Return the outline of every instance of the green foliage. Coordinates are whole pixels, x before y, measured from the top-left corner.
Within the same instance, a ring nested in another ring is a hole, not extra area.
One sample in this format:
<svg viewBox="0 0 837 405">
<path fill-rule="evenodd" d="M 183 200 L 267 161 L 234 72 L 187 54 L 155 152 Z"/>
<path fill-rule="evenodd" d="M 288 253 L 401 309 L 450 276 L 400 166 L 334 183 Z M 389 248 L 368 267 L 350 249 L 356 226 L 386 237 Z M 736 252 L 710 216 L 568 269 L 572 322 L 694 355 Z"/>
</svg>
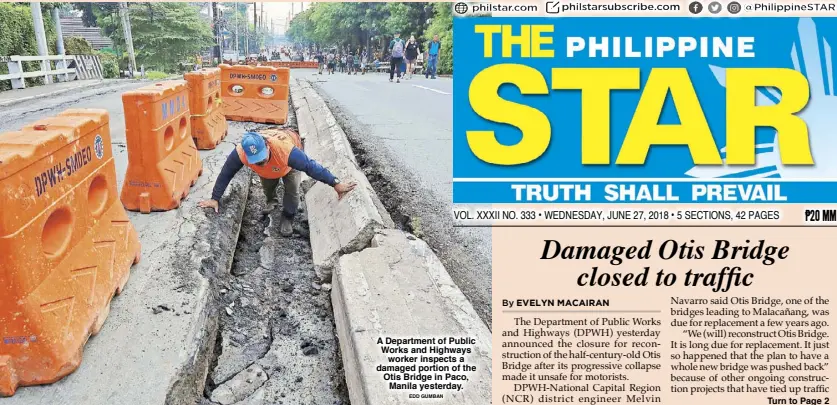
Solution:
<svg viewBox="0 0 837 405">
<path fill-rule="evenodd" d="M 104 16 L 118 13 L 119 4 L 115 2 L 108 3 L 100 2 L 75 2 L 71 5 L 77 10 L 82 11 L 82 20 L 85 26 L 89 27 L 98 25 L 98 19 Z"/>
<path fill-rule="evenodd" d="M 38 50 L 34 27 L 32 19 L 30 5 L 26 3 L 0 3 L 0 55 L 4 56 L 19 55 L 38 55 Z M 50 3 L 42 3 L 42 10 L 43 20 L 49 53 L 56 54 L 56 34 L 53 22 L 49 12 Z M 37 70 L 41 67 L 39 62 L 25 62 L 23 68 L 27 71 Z M 27 85 L 35 85 L 42 84 L 41 78 L 26 79 Z M 0 91 L 11 89 L 10 81 L 1 81 L 0 86 Z M 7 74 L 8 70 L 5 63 L 0 63 L 0 74 Z"/>
<path fill-rule="evenodd" d="M 103 50 L 94 53 L 99 56 L 102 65 L 104 78 L 112 79 L 113 78 L 119 78 L 120 72 L 118 58 L 114 53 Z"/>
<path fill-rule="evenodd" d="M 452 73 L 452 35 L 453 17 L 450 3 L 364 2 L 317 3 L 294 17 L 287 32 L 288 38 L 299 44 L 305 45 L 316 44 L 319 49 L 347 46 L 351 48 L 371 46 L 373 51 L 388 54 L 388 44 L 395 33 L 401 33 L 404 39 L 415 34 L 423 49 L 434 34 L 439 34 L 443 48 L 438 67 L 441 73 Z"/>
<path fill-rule="evenodd" d="M 103 61 L 102 63 L 103 77 L 107 79 L 112 79 L 119 78 L 119 67 L 118 63 L 114 60 L 115 61 Z"/>
<path fill-rule="evenodd" d="M 435 15 L 426 31 L 426 35 L 425 42 L 431 40 L 434 35 L 439 35 L 442 48 L 437 65 L 438 73 L 443 74 L 450 74 L 453 70 L 453 15 L 450 3 L 435 3 L 433 6 Z"/>
<path fill-rule="evenodd" d="M 248 12 L 248 3 L 230 3 L 226 4 L 221 4 L 222 8 L 223 22 L 227 31 L 231 33 L 231 41 L 238 41 L 238 49 L 243 53 L 248 55 L 255 52 L 265 45 L 266 41 L 270 34 L 269 29 L 261 28 L 254 32 L 254 25 L 247 19 L 252 19 L 252 11 Z M 238 4 L 237 9 L 231 4 Z M 247 51 L 247 45 L 251 47 Z M 237 39 L 235 37 L 237 31 Z"/>
<path fill-rule="evenodd" d="M 170 76 L 170 74 L 164 72 L 154 71 L 146 71 L 146 78 L 152 80 L 161 80 L 166 78 Z"/>
<path fill-rule="evenodd" d="M 209 26 L 200 16 L 198 8 L 187 3 L 165 2 L 131 3 L 129 8 L 134 48 L 137 64 L 170 72 L 175 72 L 179 63 L 192 57 L 213 44 L 213 36 Z M 118 14 L 103 14 L 97 18 L 97 24 L 114 42 L 119 49 L 126 49 L 125 41 L 120 19 Z M 121 66 L 128 66 L 124 61 Z"/>
<path fill-rule="evenodd" d="M 92 47 L 87 41 L 87 40 L 81 37 L 69 37 L 64 39 L 65 51 L 67 55 L 90 55 L 95 53 Z"/>
<path fill-rule="evenodd" d="M 425 30 L 427 19 L 433 15 L 427 12 L 425 8 L 432 8 L 428 3 L 415 3 L 393 2 L 387 4 L 387 8 L 390 14 L 386 21 L 386 34 L 391 34 L 400 33 L 403 38 L 409 38 L 410 35 L 415 35 L 417 39 L 421 38 Z"/>
</svg>

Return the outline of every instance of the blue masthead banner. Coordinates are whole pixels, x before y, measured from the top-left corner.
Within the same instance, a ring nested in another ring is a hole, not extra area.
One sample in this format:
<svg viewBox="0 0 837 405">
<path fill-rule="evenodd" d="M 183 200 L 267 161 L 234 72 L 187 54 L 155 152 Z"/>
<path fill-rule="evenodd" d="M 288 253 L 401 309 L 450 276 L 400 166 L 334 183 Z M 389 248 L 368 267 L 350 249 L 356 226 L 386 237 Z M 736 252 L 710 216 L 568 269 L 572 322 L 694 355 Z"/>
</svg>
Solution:
<svg viewBox="0 0 837 405">
<path fill-rule="evenodd" d="M 837 32 L 837 20 L 809 18 L 457 18 L 454 24 L 456 50 L 454 58 L 454 203 L 613 202 L 703 203 L 722 202 L 837 203 L 837 108 L 831 47 Z"/>
</svg>

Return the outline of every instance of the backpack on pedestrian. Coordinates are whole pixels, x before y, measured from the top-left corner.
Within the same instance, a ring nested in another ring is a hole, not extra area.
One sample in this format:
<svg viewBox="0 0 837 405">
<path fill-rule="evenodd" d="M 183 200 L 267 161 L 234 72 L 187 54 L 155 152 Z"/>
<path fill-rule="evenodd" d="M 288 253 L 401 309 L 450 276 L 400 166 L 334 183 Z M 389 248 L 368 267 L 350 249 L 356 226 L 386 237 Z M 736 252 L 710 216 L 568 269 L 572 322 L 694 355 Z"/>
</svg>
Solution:
<svg viewBox="0 0 837 405">
<path fill-rule="evenodd" d="M 404 46 L 403 41 L 400 40 L 396 40 L 393 46 L 392 53 L 392 57 L 395 58 L 402 58 L 404 55 Z"/>
</svg>

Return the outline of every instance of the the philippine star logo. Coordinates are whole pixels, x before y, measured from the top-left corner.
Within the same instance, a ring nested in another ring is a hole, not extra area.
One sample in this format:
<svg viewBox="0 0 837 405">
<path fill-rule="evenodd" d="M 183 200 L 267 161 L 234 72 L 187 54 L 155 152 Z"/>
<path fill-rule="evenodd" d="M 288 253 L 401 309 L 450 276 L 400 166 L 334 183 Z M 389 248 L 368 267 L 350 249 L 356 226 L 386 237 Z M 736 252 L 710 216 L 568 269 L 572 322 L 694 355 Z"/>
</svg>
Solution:
<svg viewBox="0 0 837 405">
<path fill-rule="evenodd" d="M 102 159 L 104 154 L 104 145 L 102 137 L 99 135 L 97 135 L 94 141 L 94 150 L 96 155 L 98 159 Z"/>
<path fill-rule="evenodd" d="M 815 22 L 810 18 L 800 18 L 797 27 L 798 38 L 793 45 L 789 56 L 796 70 L 803 73 L 808 78 L 810 89 L 810 99 L 806 108 L 798 115 L 808 124 L 810 144 L 815 146 L 811 151 L 815 163 L 813 167 L 782 166 L 781 162 L 775 132 L 771 141 L 756 144 L 757 167 L 743 170 L 731 167 L 694 166 L 685 175 L 696 178 L 786 178 L 795 179 L 826 178 L 830 179 L 837 178 L 837 140 L 833 136 L 833 115 L 837 108 L 832 63 L 831 49 L 826 39 L 818 34 Z M 772 105 L 778 103 L 782 95 L 773 89 L 761 88 L 756 93 L 757 105 Z M 720 85 L 726 87 L 726 70 L 722 67 L 711 65 L 709 67 Z M 721 156 L 725 157 L 726 147 L 720 149 Z"/>
</svg>

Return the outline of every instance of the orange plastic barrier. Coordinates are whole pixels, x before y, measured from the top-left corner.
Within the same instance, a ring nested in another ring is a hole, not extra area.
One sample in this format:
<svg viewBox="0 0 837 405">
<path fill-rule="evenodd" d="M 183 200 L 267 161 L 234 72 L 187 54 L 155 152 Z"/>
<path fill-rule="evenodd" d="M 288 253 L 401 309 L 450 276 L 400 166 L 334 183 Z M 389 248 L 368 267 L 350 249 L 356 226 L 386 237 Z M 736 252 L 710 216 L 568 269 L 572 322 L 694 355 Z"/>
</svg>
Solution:
<svg viewBox="0 0 837 405">
<path fill-rule="evenodd" d="M 146 213 L 176 209 L 188 194 L 191 187 L 202 172 L 202 162 L 191 134 L 187 83 L 181 80 L 158 83 L 122 94 L 125 118 L 128 158 L 128 166 L 121 194 L 121 200 L 126 209 Z"/>
<path fill-rule="evenodd" d="M 228 130 L 227 122 L 221 107 L 221 94 L 220 69 L 214 68 L 190 72 L 184 75 L 189 87 L 189 102 L 191 118 L 191 135 L 197 148 L 203 150 L 210 150 L 215 148 L 227 134 Z"/>
<path fill-rule="evenodd" d="M 288 107 L 290 70 L 286 68 L 277 68 L 266 66 L 259 67 L 238 65 L 235 66 L 220 64 L 223 107 L 224 114 L 228 119 L 236 121 L 247 121 L 260 123 L 281 124 L 286 123 L 288 115 Z"/>
<path fill-rule="evenodd" d="M 276 67 L 299 68 L 318 68 L 318 63 L 315 61 L 270 61 L 266 63 L 270 66 Z"/>
<path fill-rule="evenodd" d="M 52 383 L 73 372 L 80 365 L 83 348 L 89 337 L 99 332 L 108 314 L 112 296 L 121 292 L 128 280 L 130 267 L 140 259 L 140 243 L 137 234 L 118 199 L 116 171 L 112 153 L 108 113 L 104 110 L 68 110 L 58 116 L 42 120 L 19 131 L 0 134 L 0 264 L 0 396 L 13 396 L 17 387 Z"/>
</svg>

